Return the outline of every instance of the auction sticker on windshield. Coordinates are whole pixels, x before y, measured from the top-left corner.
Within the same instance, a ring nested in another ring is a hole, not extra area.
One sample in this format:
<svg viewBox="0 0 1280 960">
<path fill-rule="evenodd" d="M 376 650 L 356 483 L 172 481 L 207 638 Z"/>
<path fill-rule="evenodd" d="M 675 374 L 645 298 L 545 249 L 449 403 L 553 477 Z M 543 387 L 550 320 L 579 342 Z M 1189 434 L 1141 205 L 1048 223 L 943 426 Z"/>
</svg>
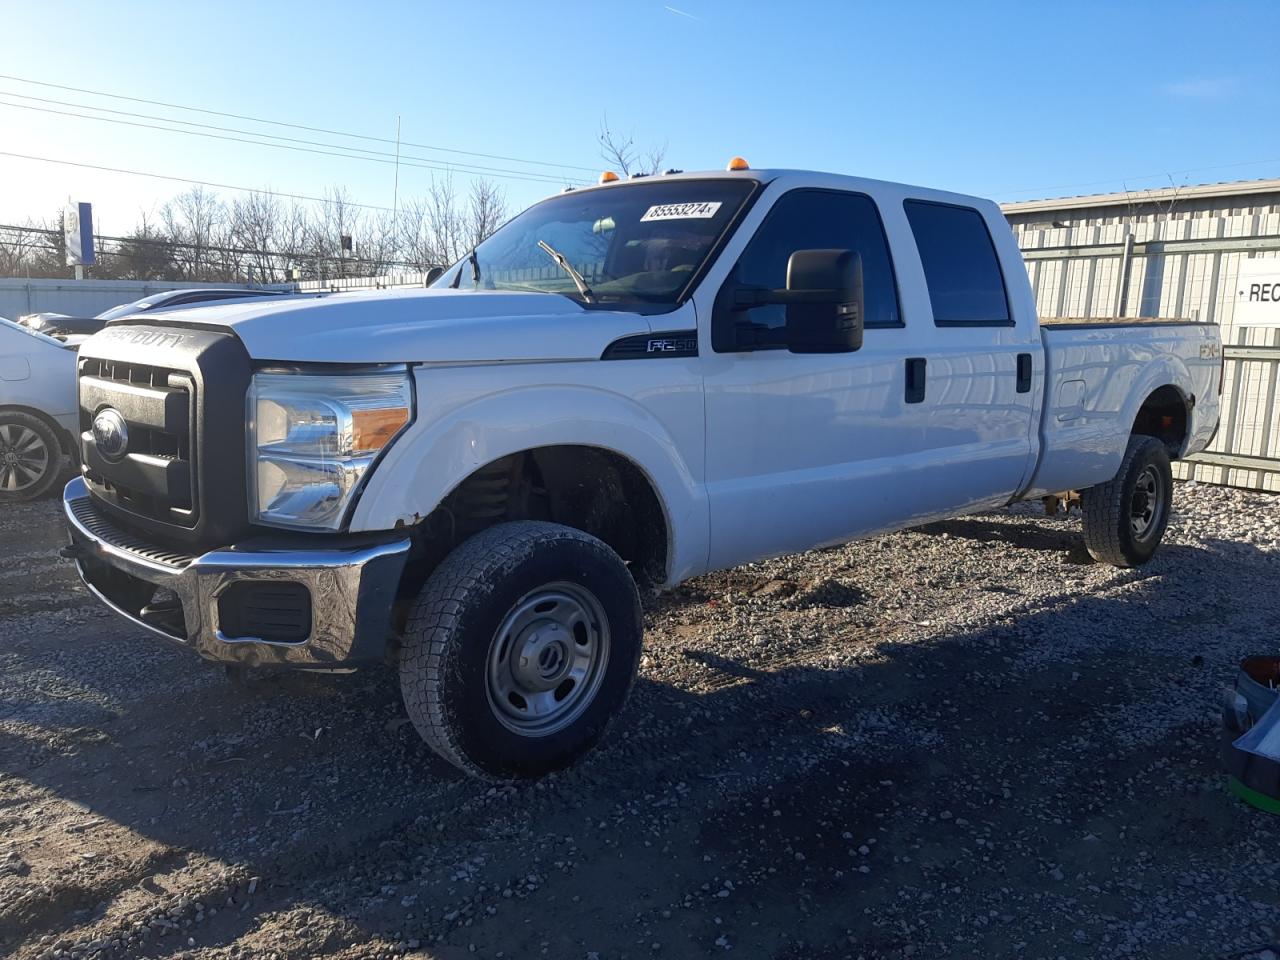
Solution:
<svg viewBox="0 0 1280 960">
<path fill-rule="evenodd" d="M 642 217 L 641 222 L 684 219 L 700 219 L 713 218 L 721 206 L 721 202 L 692 202 L 656 205 L 650 207 Z"/>
</svg>

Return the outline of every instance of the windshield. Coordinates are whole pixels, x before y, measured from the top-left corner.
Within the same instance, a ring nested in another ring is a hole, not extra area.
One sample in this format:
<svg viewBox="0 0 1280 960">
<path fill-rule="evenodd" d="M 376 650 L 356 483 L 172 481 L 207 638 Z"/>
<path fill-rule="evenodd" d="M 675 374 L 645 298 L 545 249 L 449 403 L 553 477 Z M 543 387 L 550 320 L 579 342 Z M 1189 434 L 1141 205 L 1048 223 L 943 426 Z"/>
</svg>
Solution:
<svg viewBox="0 0 1280 960">
<path fill-rule="evenodd" d="M 628 184 L 560 195 L 533 206 L 506 224 L 432 284 L 442 288 L 518 290 L 563 294 L 584 303 L 616 304 L 624 301 L 673 306 L 750 194 L 755 182 L 746 180 L 689 180 Z M 587 293 L 554 254 L 560 254 L 588 287 Z"/>
</svg>

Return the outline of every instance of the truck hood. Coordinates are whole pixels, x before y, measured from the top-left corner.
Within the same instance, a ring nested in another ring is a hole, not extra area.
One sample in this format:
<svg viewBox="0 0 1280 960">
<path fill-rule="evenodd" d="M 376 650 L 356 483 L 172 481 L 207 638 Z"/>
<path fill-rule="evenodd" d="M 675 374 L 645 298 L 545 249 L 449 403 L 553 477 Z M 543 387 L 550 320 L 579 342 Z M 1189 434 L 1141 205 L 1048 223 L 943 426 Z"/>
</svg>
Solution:
<svg viewBox="0 0 1280 960">
<path fill-rule="evenodd" d="M 233 331 L 256 361 L 355 363 L 516 361 L 598 359 L 608 344 L 622 337 L 652 332 L 648 318 L 636 313 L 586 309 L 568 298 L 553 294 L 495 291 L 414 289 L 347 293 L 243 302 L 230 301 L 163 314 L 153 313 L 111 320 L 111 327 L 142 322 L 174 327 L 223 327 Z"/>
</svg>

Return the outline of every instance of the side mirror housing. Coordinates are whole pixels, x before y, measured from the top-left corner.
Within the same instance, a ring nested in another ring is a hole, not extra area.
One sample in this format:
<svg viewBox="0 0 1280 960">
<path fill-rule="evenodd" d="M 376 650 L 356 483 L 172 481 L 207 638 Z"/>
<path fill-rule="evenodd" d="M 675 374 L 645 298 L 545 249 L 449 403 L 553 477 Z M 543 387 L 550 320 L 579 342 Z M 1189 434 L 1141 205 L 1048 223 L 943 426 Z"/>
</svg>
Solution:
<svg viewBox="0 0 1280 960">
<path fill-rule="evenodd" d="M 796 250 L 789 258 L 785 296 L 780 298 L 786 305 L 786 346 L 789 351 L 797 353 L 833 353 L 858 351 L 862 346 L 864 325 L 864 297 L 861 258 L 855 251 L 835 249 Z"/>
</svg>

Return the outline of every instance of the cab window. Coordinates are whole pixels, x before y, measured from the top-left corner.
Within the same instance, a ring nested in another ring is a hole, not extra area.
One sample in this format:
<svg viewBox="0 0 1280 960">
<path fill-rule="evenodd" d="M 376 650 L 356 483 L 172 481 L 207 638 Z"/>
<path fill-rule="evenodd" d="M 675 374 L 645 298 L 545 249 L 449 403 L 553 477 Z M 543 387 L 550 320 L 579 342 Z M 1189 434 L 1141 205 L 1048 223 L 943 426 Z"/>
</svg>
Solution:
<svg viewBox="0 0 1280 960">
<path fill-rule="evenodd" d="M 921 258 L 936 326 L 1012 326 L 1002 272 L 993 242 L 983 217 L 976 209 L 928 201 L 909 200 L 903 205 Z"/>
<path fill-rule="evenodd" d="M 789 192 L 777 201 L 739 259 L 734 281 L 739 286 L 779 289 L 785 288 L 788 261 L 794 251 L 810 249 L 849 249 L 861 254 L 865 302 L 865 326 L 869 328 L 902 326 L 895 276 L 884 230 L 875 202 L 867 195 L 838 191 L 806 189 Z M 725 352 L 747 349 L 776 349 L 785 345 L 785 306 L 766 305 L 731 313 L 717 310 L 721 324 L 752 328 L 749 336 L 733 336 L 733 332 L 722 329 L 715 350 Z M 750 342 L 754 347 L 741 346 Z"/>
</svg>

